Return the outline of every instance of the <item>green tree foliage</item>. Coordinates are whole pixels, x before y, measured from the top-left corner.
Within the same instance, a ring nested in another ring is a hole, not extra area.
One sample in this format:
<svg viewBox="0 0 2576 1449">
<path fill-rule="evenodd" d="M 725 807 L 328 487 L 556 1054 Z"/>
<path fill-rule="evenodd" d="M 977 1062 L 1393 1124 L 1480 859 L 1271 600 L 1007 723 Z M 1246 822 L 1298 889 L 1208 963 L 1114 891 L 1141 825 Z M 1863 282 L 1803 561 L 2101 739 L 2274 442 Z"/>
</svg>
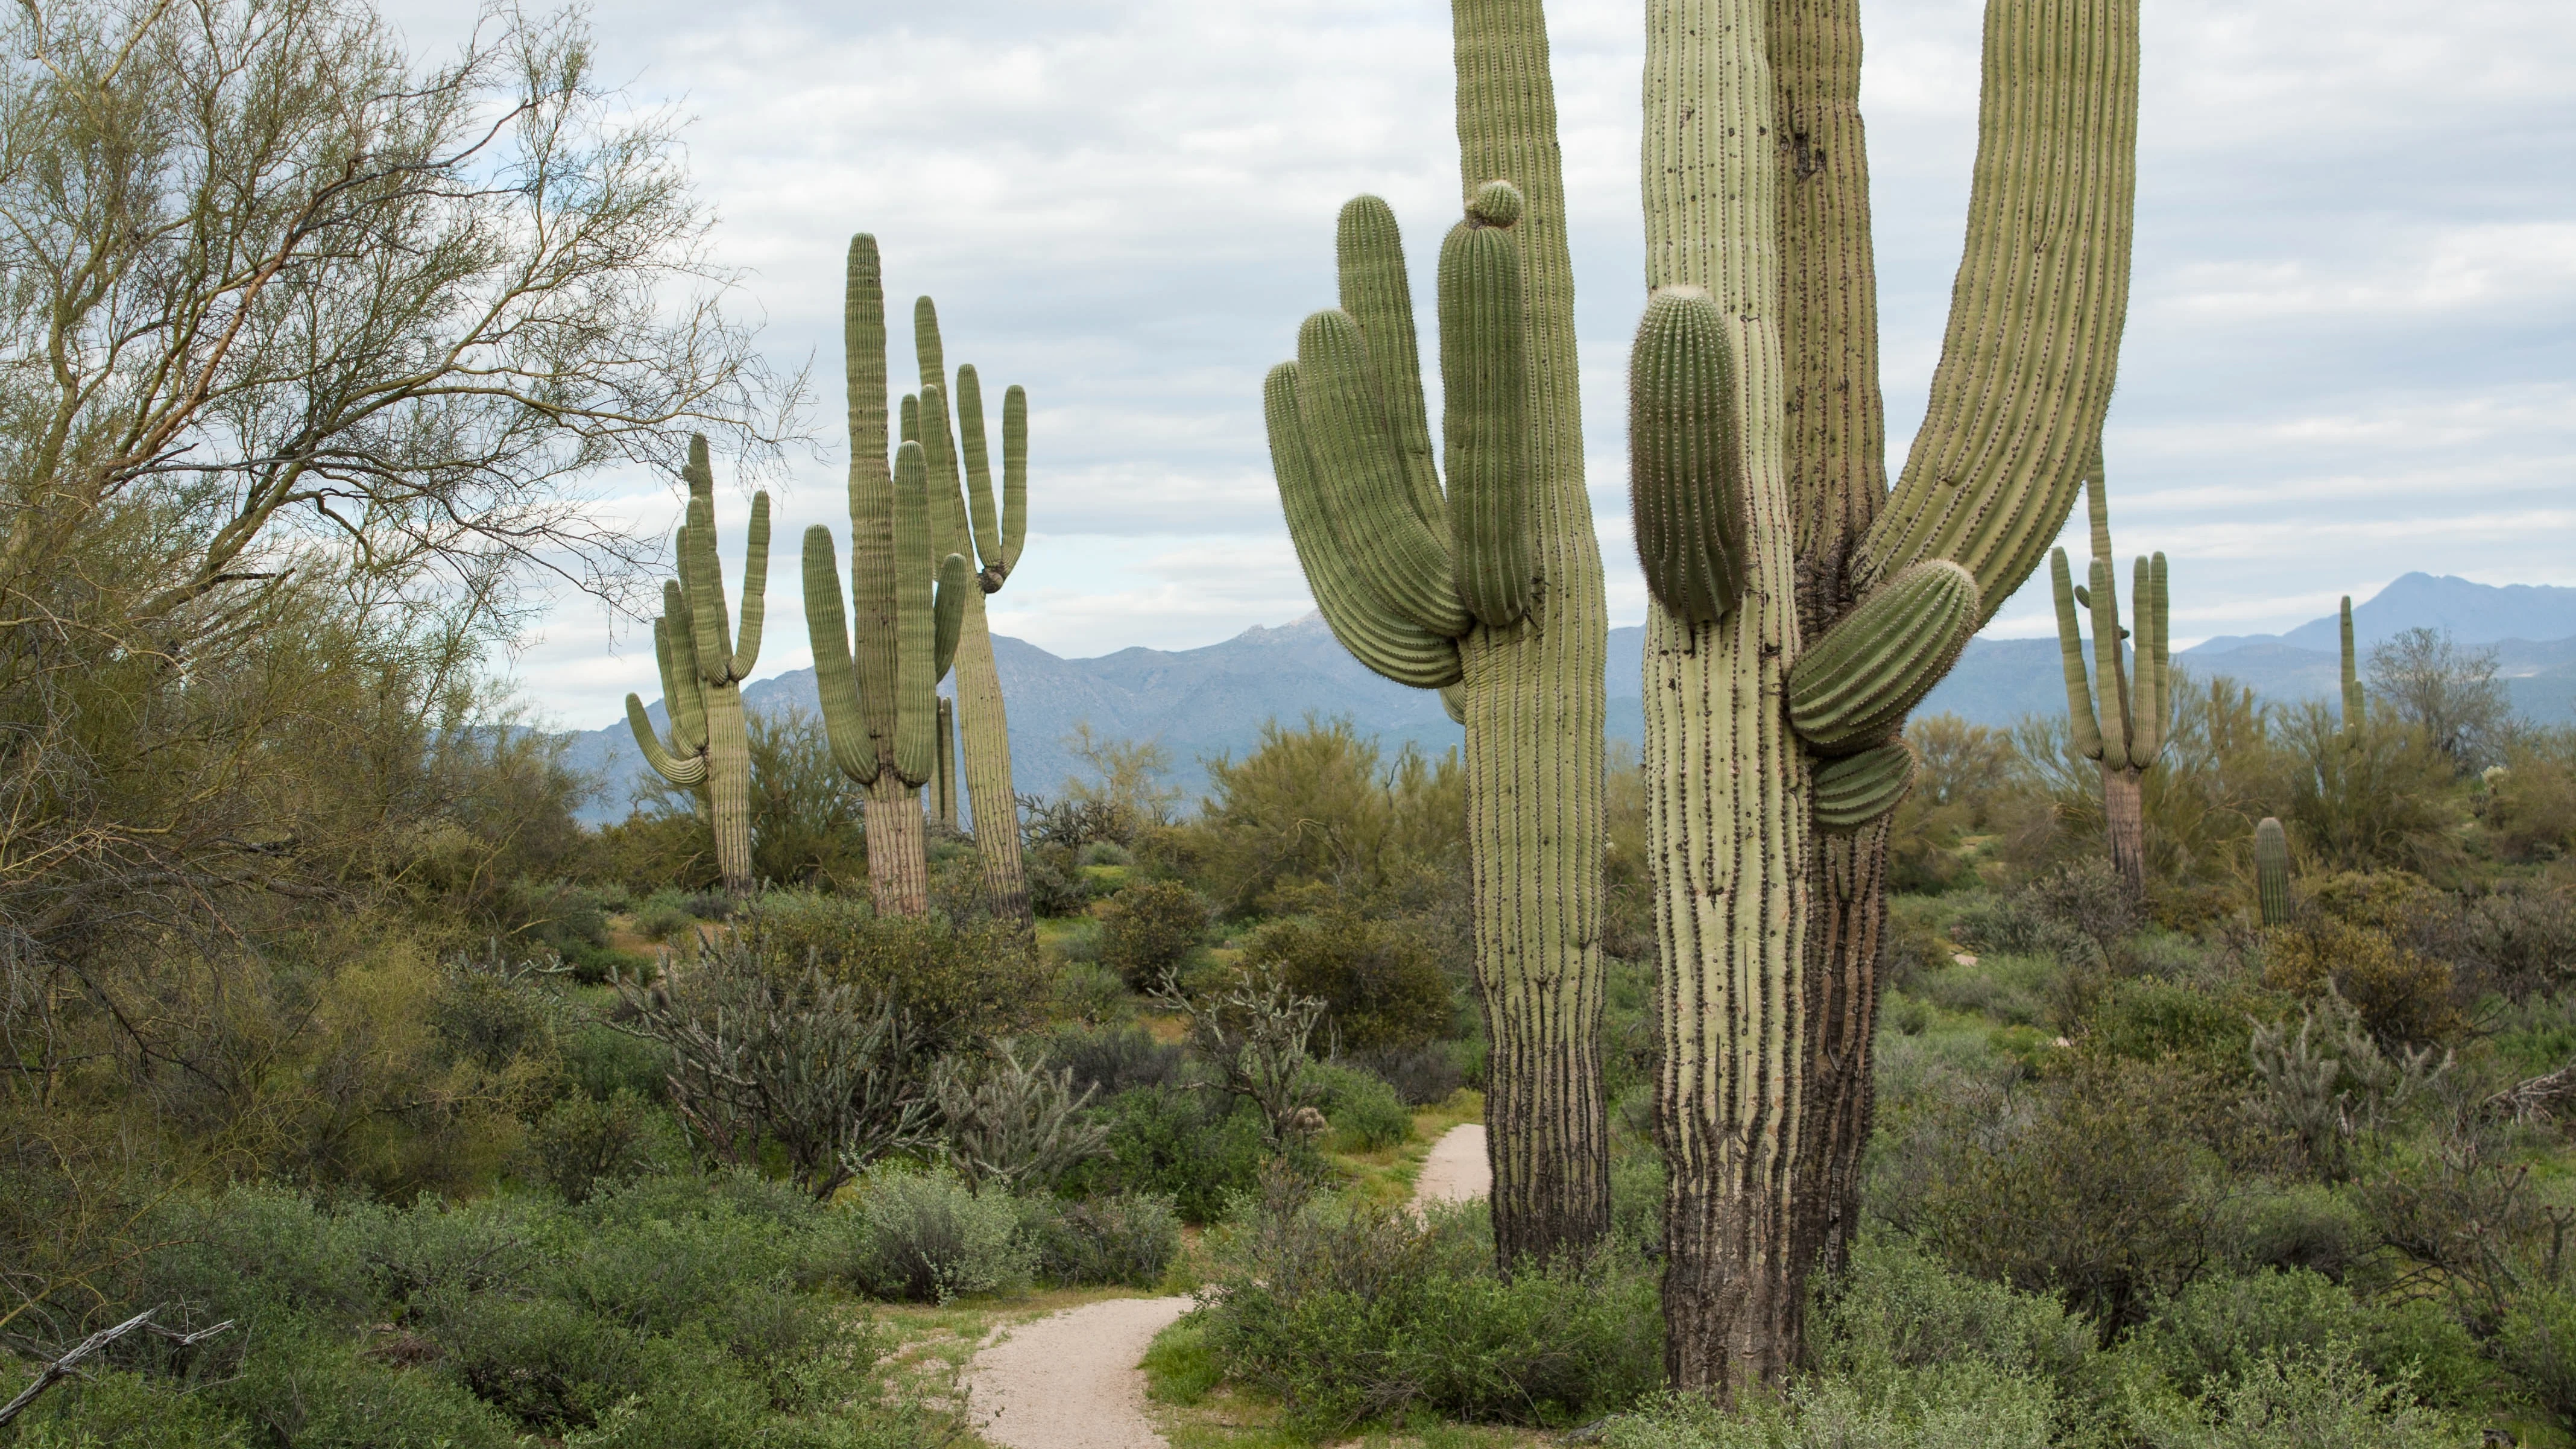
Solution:
<svg viewBox="0 0 2576 1449">
<path fill-rule="evenodd" d="M 1210 912 L 1204 900 L 1186 884 L 1169 880 L 1144 880 L 1124 888 L 1101 909 L 1100 962 L 1137 991 L 1155 990 L 1169 974 L 1183 967 L 1203 943 L 1210 923 Z"/>
<path fill-rule="evenodd" d="M 1402 887 L 1463 854 L 1465 782 L 1455 755 L 1433 762 L 1408 746 L 1388 761 L 1374 741 L 1361 736 L 1349 719 L 1309 719 L 1299 729 L 1267 723 L 1259 747 L 1240 761 L 1221 756 L 1207 764 L 1213 792 L 1201 804 L 1199 853 L 1211 895 L 1228 915 L 1242 916 L 1288 900 L 1301 888 L 1324 886 L 1347 900 Z"/>
<path fill-rule="evenodd" d="M 1277 920 L 1262 926 L 1243 950 L 1242 963 L 1257 973 L 1274 973 L 1293 993 L 1323 1001 L 1325 1029 L 1342 1050 L 1365 1052 L 1421 1045 L 1446 1033 L 1453 1015 L 1451 984 L 1418 928 L 1339 909 L 1314 916 Z"/>
</svg>

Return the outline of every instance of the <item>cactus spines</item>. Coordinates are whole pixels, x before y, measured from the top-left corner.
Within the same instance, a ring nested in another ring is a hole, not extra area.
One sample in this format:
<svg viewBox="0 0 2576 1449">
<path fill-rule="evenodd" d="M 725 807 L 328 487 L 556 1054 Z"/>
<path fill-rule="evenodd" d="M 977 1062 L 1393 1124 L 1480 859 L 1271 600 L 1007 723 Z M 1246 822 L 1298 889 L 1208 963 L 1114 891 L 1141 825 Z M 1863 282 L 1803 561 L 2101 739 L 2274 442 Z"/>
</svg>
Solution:
<svg viewBox="0 0 2576 1449">
<path fill-rule="evenodd" d="M 726 892 L 740 896 L 752 890 L 750 827 L 750 760 L 739 686 L 755 666 L 761 642 L 769 536 L 769 499 L 765 491 L 755 495 L 746 550 L 739 637 L 729 627 L 713 509 L 713 476 L 706 439 L 693 434 L 684 474 L 691 495 L 675 541 L 675 580 L 665 582 L 663 612 L 654 627 L 657 660 L 672 734 L 667 746 L 656 737 L 639 697 L 627 695 L 629 727 L 649 766 L 670 784 L 698 792 L 700 807 L 713 826 L 719 869 Z"/>
<path fill-rule="evenodd" d="M 1696 286 L 1661 288 L 1649 302 L 1632 351 L 1629 386 L 1633 535 L 1649 589 L 1668 611 L 1693 624 L 1716 623 L 1731 610 L 1744 582 L 1747 526 L 1736 431 L 1733 379 L 1724 320 L 1706 291 Z"/>
<path fill-rule="evenodd" d="M 1894 810 L 1911 788 L 1917 772 L 1917 760 L 1910 746 L 1900 738 L 1861 753 L 1821 764 L 1815 772 L 1814 816 L 1819 830 L 1836 833 L 1854 832 Z"/>
<path fill-rule="evenodd" d="M 1443 453 L 1434 467 L 1399 236 L 1385 203 L 1364 196 L 1343 209 L 1336 231 L 1340 305 L 1300 329 L 1298 361 L 1274 368 L 1264 386 L 1264 410 L 1284 514 L 1316 602 L 1338 639 L 1366 666 L 1403 684 L 1436 689 L 1466 733 L 1469 839 L 1479 994 L 1495 1046 L 1487 1102 L 1497 1259 L 1583 1248 L 1607 1228 L 1607 1124 L 1599 1051 L 1605 704 L 1600 676 L 1608 619 L 1583 473 L 1570 259 L 1545 24 L 1538 0 L 1453 0 L 1461 190 L 1467 219 L 1446 234 L 1438 274 L 1439 355 L 1444 375 Z"/>
<path fill-rule="evenodd" d="M 2366 693 L 2358 674 L 2352 604 L 2350 595 L 2340 598 L 2340 655 L 2343 739 L 2347 745 L 2357 744 L 2366 723 Z"/>
<path fill-rule="evenodd" d="M 1027 402 L 1018 386 L 1006 389 L 1003 410 L 1003 484 L 999 510 L 995 507 L 980 378 L 970 365 L 948 373 L 936 305 L 925 295 L 914 303 L 914 335 L 920 389 L 911 417 L 928 454 L 935 553 L 966 557 L 976 588 L 965 592 L 953 645 L 942 644 L 939 658 L 953 663 L 957 679 L 954 698 L 964 800 L 971 817 L 988 903 L 996 914 L 1028 927 L 1032 920 L 1027 896 L 1005 706 L 995 665 L 984 597 L 1000 590 L 1017 566 L 1026 534 Z M 956 401 L 959 432 L 952 441 L 949 399 Z"/>
<path fill-rule="evenodd" d="M 2285 831 L 2278 819 L 2267 816 L 2258 823 L 2254 838 L 2254 853 L 2260 922 L 2267 927 L 2286 924 L 2290 918 L 2289 873 L 2289 850 Z"/>
<path fill-rule="evenodd" d="M 1927 560 L 1900 573 L 1849 614 L 1799 658 L 1788 674 L 1790 727 L 1819 755 L 1842 755 L 1879 744 L 1952 667 L 1974 631 L 1980 607 L 1975 582 L 1965 569 L 1943 560 Z"/>
<path fill-rule="evenodd" d="M 2093 548 L 2088 587 L 2075 587 L 2063 548 L 2051 551 L 2051 578 L 2068 701 L 2071 740 L 2079 753 L 2102 766 L 2108 845 L 2114 863 L 2133 892 L 2145 887 L 2143 774 L 2155 765 L 2163 746 L 2170 701 L 2170 663 L 2167 636 L 2166 561 L 2161 553 L 2133 561 L 2134 635 L 2120 624 L 2103 471 L 2097 444 L 2085 484 Z M 2088 682 L 2076 610 L 2079 603 L 2089 611 L 2095 664 Z"/>
<path fill-rule="evenodd" d="M 1856 0 L 1648 0 L 1642 162 L 1649 297 L 1680 286 L 1707 288 L 1725 328 L 1744 511 L 1743 583 L 1726 613 L 1657 591 L 1648 611 L 1645 766 L 1661 957 L 1658 1133 L 1670 1171 L 1665 1218 L 1666 1369 L 1675 1388 L 1727 1394 L 1775 1381 L 1800 1361 L 1806 1272 L 1846 1251 L 1859 1219 L 1860 1153 L 1869 1139 L 1877 948 L 1885 917 L 1887 796 L 1859 788 L 1898 775 L 1895 756 L 1824 759 L 1789 720 L 1790 673 L 1816 652 L 1871 653 L 1838 636 L 1911 569 L 1936 560 L 1966 571 L 1974 625 L 1983 623 L 2036 567 L 2063 523 L 2104 420 L 2125 310 L 2134 186 L 2137 0 L 1988 0 L 1980 140 L 1966 241 L 1931 406 L 1894 493 L 1884 483 Z"/>
</svg>

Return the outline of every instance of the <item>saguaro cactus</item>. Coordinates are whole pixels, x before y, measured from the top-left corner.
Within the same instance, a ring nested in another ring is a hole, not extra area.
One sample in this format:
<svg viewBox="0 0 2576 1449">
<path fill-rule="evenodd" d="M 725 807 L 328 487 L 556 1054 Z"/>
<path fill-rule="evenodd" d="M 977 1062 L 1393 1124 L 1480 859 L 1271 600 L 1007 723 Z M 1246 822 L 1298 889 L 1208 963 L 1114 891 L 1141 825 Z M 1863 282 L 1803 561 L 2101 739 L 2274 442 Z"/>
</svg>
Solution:
<svg viewBox="0 0 2576 1449">
<path fill-rule="evenodd" d="M 1364 196 L 1344 207 L 1338 230 L 1341 307 L 1306 319 L 1296 361 L 1273 369 L 1264 390 L 1272 457 L 1291 534 L 1318 606 L 1344 646 L 1371 669 L 1405 684 L 1437 689 L 1466 731 L 1469 838 L 1479 993 L 1493 1043 L 1486 1107 L 1497 1254 L 1505 1262 L 1592 1242 L 1608 1227 L 1606 1114 L 1600 1056 L 1606 601 L 1583 475 L 1570 259 L 1545 23 L 1538 0 L 1454 0 L 1457 129 L 1467 217 L 1444 242 L 1437 281 L 1446 493 L 1432 453 L 1409 291 L 1395 220 L 1383 201 Z"/>
<path fill-rule="evenodd" d="M 2170 706 L 2165 556 L 2160 552 L 2134 560 L 2135 680 L 2130 679 L 2123 650 L 2132 633 L 2120 626 L 2102 466 L 2097 446 L 2086 484 L 2093 550 L 2087 585 L 2074 585 L 2064 548 L 2052 550 L 2051 574 L 2073 742 L 2078 752 L 2101 765 L 2108 845 L 2113 863 L 2134 894 L 2145 888 L 2143 780 L 2163 748 Z M 2096 663 L 2088 685 L 2083 638 L 2076 611 L 2080 605 L 2090 612 Z"/>
<path fill-rule="evenodd" d="M 2253 839 L 2260 921 L 2267 926 L 2285 925 L 2290 917 L 2289 878 L 2289 852 L 2285 830 L 2278 819 L 2267 816 L 2259 822 Z"/>
<path fill-rule="evenodd" d="M 719 869 L 726 892 L 739 896 L 752 890 L 749 748 L 739 687 L 756 663 L 763 629 L 769 536 L 769 499 L 765 490 L 755 495 L 746 550 L 739 636 L 729 628 L 713 513 L 713 479 L 706 440 L 693 434 L 684 475 L 691 495 L 675 546 L 677 580 L 665 582 L 663 611 L 653 630 L 670 730 L 668 743 L 656 737 L 640 698 L 630 692 L 625 701 L 631 730 L 650 767 L 670 784 L 696 790 L 712 826 Z"/>
<path fill-rule="evenodd" d="M 966 595 L 957 656 L 956 721 L 967 801 L 990 904 L 997 913 L 1030 923 L 1006 718 L 983 598 L 1002 589 L 1021 556 L 1026 537 L 1027 401 L 1022 387 L 1008 387 L 1002 404 L 1003 478 L 1000 510 L 995 504 L 979 377 L 971 364 L 958 367 L 954 380 L 957 432 L 951 436 L 950 393 L 936 308 L 929 297 L 915 303 L 914 334 L 922 391 L 906 401 L 907 438 L 916 426 L 930 469 L 935 549 L 980 559 L 976 591 Z M 956 823 L 951 790 L 949 823 Z"/>
<path fill-rule="evenodd" d="M 845 617 L 831 533 L 818 524 L 804 538 L 804 598 L 827 734 L 837 768 L 865 790 L 870 881 L 879 911 L 917 916 L 926 910 L 928 884 L 920 787 L 935 777 L 939 684 L 957 646 L 971 568 L 963 556 L 951 553 L 934 563 L 928 459 L 919 441 L 901 442 L 888 466 L 886 336 L 880 259 L 874 237 L 860 233 L 849 247 L 845 291 L 845 363 L 850 443 L 851 617 Z"/>
<path fill-rule="evenodd" d="M 942 696 L 937 705 L 937 752 L 935 781 L 933 787 L 934 815 L 942 827 L 954 833 L 960 825 L 957 807 L 958 785 L 955 752 L 955 734 L 953 700 Z"/>
<path fill-rule="evenodd" d="M 2352 602 L 2347 594 L 2340 601 L 2340 650 L 2343 741 L 2347 747 L 2358 746 L 2366 723 L 2366 692 L 2358 675 Z"/>
<path fill-rule="evenodd" d="M 1925 424 L 1893 494 L 1884 483 L 1855 0 L 1649 0 L 1643 154 L 1649 302 L 1631 371 L 1637 527 L 1651 592 L 1645 677 L 1648 822 L 1663 960 L 1658 1125 L 1669 1172 L 1665 1222 L 1667 1369 L 1676 1385 L 1725 1391 L 1777 1378 L 1797 1360 L 1806 1272 L 1854 1230 L 1860 1149 L 1867 1139 L 1877 931 L 1884 917 L 1885 819 L 1913 772 L 1892 728 L 2035 566 L 2065 519 L 2107 406 L 2126 300 L 2136 112 L 2136 0 L 1989 0 L 1980 141 L 1963 260 Z"/>
</svg>

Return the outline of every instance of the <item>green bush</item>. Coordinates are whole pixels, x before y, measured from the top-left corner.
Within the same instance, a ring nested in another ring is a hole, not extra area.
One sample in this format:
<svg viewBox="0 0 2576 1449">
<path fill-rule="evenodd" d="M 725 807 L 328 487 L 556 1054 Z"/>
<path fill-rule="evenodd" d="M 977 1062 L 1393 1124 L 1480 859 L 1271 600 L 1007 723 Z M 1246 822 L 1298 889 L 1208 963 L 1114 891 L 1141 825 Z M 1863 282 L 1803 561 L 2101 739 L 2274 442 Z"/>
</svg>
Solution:
<svg viewBox="0 0 2576 1449">
<path fill-rule="evenodd" d="M 266 1441 L 247 1420 L 226 1412 L 184 1384 L 106 1369 L 57 1385 L 21 1415 L 11 1441 L 15 1449 L 246 1449 Z M 458 1449 L 507 1444 L 506 1425 L 497 1424 L 495 1438 L 458 1438 Z M 23 1374 L 11 1365 L 11 1392 L 34 1370 L 31 1363 Z"/>
<path fill-rule="evenodd" d="M 1617 1417 L 1605 1424 L 1601 1442 L 1609 1449 L 2048 1449 L 2057 1442 L 2051 1431 L 2055 1401 L 2045 1383 L 1972 1363 L 1927 1377 L 1912 1399 L 1874 1399 L 1848 1380 L 1824 1379 L 1795 1384 L 1777 1401 L 1755 1403 L 1742 1414 L 1719 1406 L 1707 1396 L 1677 1393 L 1658 1400 L 1641 1413 Z"/>
<path fill-rule="evenodd" d="M 2418 1398 L 2456 1407 L 2481 1401 L 2494 1375 L 2465 1330 L 2441 1305 L 2422 1299 L 2375 1306 L 2358 1301 L 2346 1288 L 2310 1271 L 2294 1270 L 2204 1278 L 2161 1305 L 2122 1348 L 2150 1364 L 2181 1393 L 2194 1398 L 2222 1392 L 2228 1383 L 2250 1381 L 2267 1365 L 2342 1352 L 2385 1383 L 2409 1382 Z"/>
<path fill-rule="evenodd" d="M 1069 1173 L 1061 1189 L 1074 1195 L 1124 1191 L 1160 1194 L 1171 1198 L 1184 1222 L 1209 1223 L 1225 1217 L 1232 1198 L 1251 1189 L 1271 1154 L 1256 1110 L 1212 1092 L 1192 1092 L 1175 1086 L 1157 1086 L 1122 1092 L 1099 1109 L 1111 1124 L 1107 1156 L 1090 1160 Z"/>
<path fill-rule="evenodd" d="M 569 1203 L 584 1203 L 598 1190 L 684 1163 L 686 1153 L 680 1130 L 669 1114 L 629 1087 L 620 1087 L 605 1101 L 581 1094 L 560 1099 L 531 1132 L 530 1143 L 541 1178 Z"/>
<path fill-rule="evenodd" d="M 1170 880 L 1145 880 L 1124 888 L 1101 909 L 1100 963 L 1117 972 L 1132 990 L 1151 990 L 1160 985 L 1167 973 L 1178 970 L 1200 945 L 1208 929 L 1211 914 L 1205 902 L 1186 885 Z"/>
<path fill-rule="evenodd" d="M 1023 1229 L 1034 1251 L 1037 1277 L 1048 1282 L 1068 1286 L 1117 1284 L 1149 1288 L 1161 1282 L 1181 1247 L 1180 1219 L 1170 1198 L 1150 1193 L 1116 1193 L 1079 1201 L 1039 1198 L 1023 1201 Z"/>
<path fill-rule="evenodd" d="M 978 1049 L 999 1037 L 1016 1034 L 1035 1025 L 1049 997 L 1049 974 L 1013 924 L 994 920 L 954 923 L 931 917 L 879 917 L 863 899 L 803 891 L 771 891 L 744 906 L 736 930 L 779 977 L 800 977 L 812 961 L 832 983 L 856 987 L 864 999 L 887 998 L 910 1018 L 918 1047 L 925 1052 Z"/>
<path fill-rule="evenodd" d="M 2449 1415 L 2422 1405 L 2404 1382 L 2391 1383 L 2376 1376 L 2347 1349 L 2339 1345 L 2311 1354 L 2264 1360 L 2242 1374 L 2222 1380 L 2204 1401 L 2187 1406 L 2153 1405 L 2139 1415 L 2139 1441 L 2153 1449 L 2422 1449 L 2426 1446 L 2467 1443 L 2474 1428 Z"/>
<path fill-rule="evenodd" d="M 1452 1018 L 1451 986 L 1429 944 L 1415 928 L 1339 909 L 1314 917 L 1272 921 L 1256 931 L 1244 951 L 1242 963 L 1257 974 L 1273 972 L 1295 993 L 1324 1001 L 1326 1026 L 1341 1048 L 1354 1051 L 1417 1046 L 1444 1035 Z"/>
<path fill-rule="evenodd" d="M 1021 1235 L 1015 1203 L 1005 1194 L 974 1195 L 952 1172 L 882 1164 L 865 1175 L 858 1186 L 858 1198 L 845 1226 L 846 1249 L 838 1268 L 857 1288 L 874 1296 L 902 1301 L 944 1303 L 963 1296 L 1019 1291 L 1032 1279 L 1033 1251 Z"/>
<path fill-rule="evenodd" d="M 1310 1069 L 1322 1092 L 1321 1108 L 1342 1150 L 1373 1151 L 1409 1141 L 1413 1130 L 1411 1115 L 1391 1085 L 1366 1070 L 1338 1062 L 1317 1063 Z"/>
</svg>

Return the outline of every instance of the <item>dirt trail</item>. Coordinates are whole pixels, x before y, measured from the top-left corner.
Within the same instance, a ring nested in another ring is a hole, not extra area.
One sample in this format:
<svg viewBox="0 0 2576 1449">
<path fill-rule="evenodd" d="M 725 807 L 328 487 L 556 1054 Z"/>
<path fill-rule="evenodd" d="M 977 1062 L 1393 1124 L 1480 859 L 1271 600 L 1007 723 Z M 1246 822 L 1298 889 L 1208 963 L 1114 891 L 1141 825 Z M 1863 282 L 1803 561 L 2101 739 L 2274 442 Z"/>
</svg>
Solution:
<svg viewBox="0 0 2576 1449">
<path fill-rule="evenodd" d="M 1004 1339 L 978 1354 L 968 1373 L 969 1404 L 978 1431 L 989 1443 L 1007 1449 L 1169 1449 L 1144 1413 L 1145 1377 L 1137 1366 L 1156 1335 L 1190 1308 L 1189 1297 L 1110 1300 L 1070 1309 L 1010 1330 Z M 1471 1124 L 1454 1128 L 1434 1145 L 1417 1179 L 1416 1202 L 1467 1200 L 1484 1195 L 1491 1184 L 1483 1126 Z"/>
</svg>

